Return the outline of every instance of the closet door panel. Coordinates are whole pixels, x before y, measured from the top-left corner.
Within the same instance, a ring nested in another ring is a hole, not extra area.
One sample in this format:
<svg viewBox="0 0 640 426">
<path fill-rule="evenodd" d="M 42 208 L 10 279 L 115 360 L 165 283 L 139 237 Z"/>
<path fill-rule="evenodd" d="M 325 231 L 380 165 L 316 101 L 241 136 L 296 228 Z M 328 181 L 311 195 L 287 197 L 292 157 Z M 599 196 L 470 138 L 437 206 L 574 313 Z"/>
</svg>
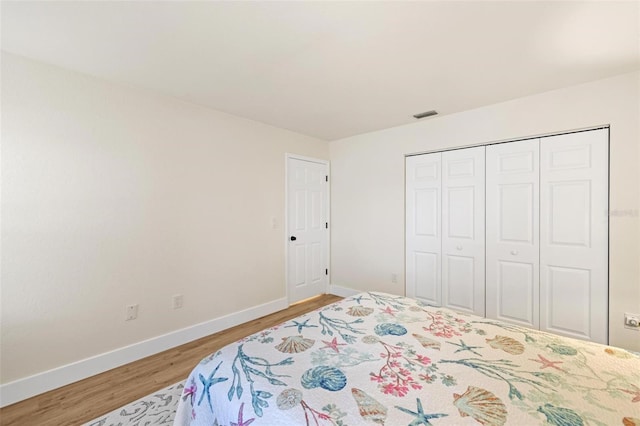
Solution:
<svg viewBox="0 0 640 426">
<path fill-rule="evenodd" d="M 538 273 L 534 263 L 507 261 L 497 260 L 497 271 L 496 288 L 491 290 L 494 307 L 487 303 L 487 317 L 528 326 L 534 328 L 538 328 L 537 323 L 538 313 L 537 306 L 539 283 L 537 279 Z M 489 314 L 490 309 L 495 310 L 496 314 Z M 487 292 L 491 292 L 488 287 Z"/>
<path fill-rule="evenodd" d="M 442 153 L 442 269 L 442 305 L 458 310 L 484 316 L 485 312 L 484 230 L 485 212 L 484 174 L 485 152 L 484 146 L 450 151 Z"/>
<path fill-rule="evenodd" d="M 406 157 L 406 290 L 407 296 L 417 298 L 429 304 L 440 306 L 442 302 L 441 297 L 441 153 L 435 153 Z"/>
<path fill-rule="evenodd" d="M 539 326 L 539 139 L 529 140 L 486 146 L 486 197 L 487 209 L 486 232 L 486 267 L 487 317 L 535 328 Z"/>
<path fill-rule="evenodd" d="M 444 300 L 446 301 L 445 306 L 458 310 L 462 310 L 470 312 L 474 312 L 474 284 L 476 280 L 475 267 L 476 259 L 471 256 L 461 256 L 449 254 L 443 256 L 445 264 L 443 266 L 443 276 L 446 277 L 447 283 L 443 288 L 445 292 Z"/>
<path fill-rule="evenodd" d="M 547 331 L 606 344 L 608 338 L 608 129 L 596 130 L 549 137 L 541 139 L 541 274 L 540 278 L 541 304 L 541 329 Z"/>
</svg>

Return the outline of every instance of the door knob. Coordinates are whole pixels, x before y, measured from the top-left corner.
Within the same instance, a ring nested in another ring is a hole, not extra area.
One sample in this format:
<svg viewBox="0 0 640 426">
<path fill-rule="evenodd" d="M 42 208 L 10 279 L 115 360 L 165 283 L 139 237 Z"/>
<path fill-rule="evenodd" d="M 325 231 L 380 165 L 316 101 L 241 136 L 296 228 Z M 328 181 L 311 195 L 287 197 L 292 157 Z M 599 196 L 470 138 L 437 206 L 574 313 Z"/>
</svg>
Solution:
<svg viewBox="0 0 640 426">
<path fill-rule="evenodd" d="M 294 236 L 291 236 L 290 239 L 291 241 L 295 241 L 298 239 Z"/>
<path fill-rule="evenodd" d="M 464 248 L 460 245 L 459 245 L 455 247 L 457 248 L 456 249 L 459 251 L 463 249 Z"/>
<path fill-rule="evenodd" d="M 512 249 L 511 254 L 515 256 L 516 254 L 517 256 L 518 252 L 517 250 L 513 250 Z"/>
</svg>

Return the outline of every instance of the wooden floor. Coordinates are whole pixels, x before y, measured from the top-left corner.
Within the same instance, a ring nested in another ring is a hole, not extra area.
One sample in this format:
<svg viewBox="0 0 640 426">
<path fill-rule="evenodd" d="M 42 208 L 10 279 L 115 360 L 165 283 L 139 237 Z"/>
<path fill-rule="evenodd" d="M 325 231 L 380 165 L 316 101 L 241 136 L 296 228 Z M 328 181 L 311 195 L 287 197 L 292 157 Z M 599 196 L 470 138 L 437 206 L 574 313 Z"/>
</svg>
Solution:
<svg viewBox="0 0 640 426">
<path fill-rule="evenodd" d="M 186 379 L 189 373 L 202 358 L 226 345 L 263 329 L 280 323 L 331 303 L 338 301 L 341 297 L 330 295 L 324 295 L 293 305 L 287 309 L 235 327 L 92 377 L 0 409 L 0 425 L 39 425 L 78 425 L 91 420 L 149 394 L 175 383 Z"/>
</svg>

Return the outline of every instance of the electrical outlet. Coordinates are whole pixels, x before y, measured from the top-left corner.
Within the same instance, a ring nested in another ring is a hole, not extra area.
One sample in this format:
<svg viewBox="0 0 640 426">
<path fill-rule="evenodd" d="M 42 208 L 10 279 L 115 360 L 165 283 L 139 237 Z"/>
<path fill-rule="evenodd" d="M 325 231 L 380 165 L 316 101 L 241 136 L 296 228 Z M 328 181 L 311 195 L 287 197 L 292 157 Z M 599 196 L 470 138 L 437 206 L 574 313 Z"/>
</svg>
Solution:
<svg viewBox="0 0 640 426">
<path fill-rule="evenodd" d="M 391 275 L 391 283 L 396 284 L 397 284 L 398 280 L 398 275 L 394 273 L 392 274 Z"/>
<path fill-rule="evenodd" d="M 138 315 L 138 304 L 132 304 L 134 305 L 130 305 L 126 306 L 126 316 L 125 320 L 127 321 L 136 319 Z"/>
<path fill-rule="evenodd" d="M 625 327 L 627 328 L 631 328 L 636 330 L 640 330 L 640 314 L 633 314 L 625 313 L 624 319 Z"/>
<path fill-rule="evenodd" d="M 173 296 L 173 309 L 179 309 L 183 307 L 183 296 L 182 294 L 178 294 Z"/>
</svg>

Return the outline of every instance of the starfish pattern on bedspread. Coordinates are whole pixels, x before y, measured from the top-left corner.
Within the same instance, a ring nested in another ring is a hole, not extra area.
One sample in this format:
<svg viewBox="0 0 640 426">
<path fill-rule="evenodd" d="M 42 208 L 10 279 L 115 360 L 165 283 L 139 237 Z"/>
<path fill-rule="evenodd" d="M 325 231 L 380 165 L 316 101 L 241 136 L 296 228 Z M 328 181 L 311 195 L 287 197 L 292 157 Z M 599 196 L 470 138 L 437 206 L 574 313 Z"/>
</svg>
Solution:
<svg viewBox="0 0 640 426">
<path fill-rule="evenodd" d="M 402 407 L 394 406 L 399 410 L 415 417 L 413 421 L 408 426 L 418 426 L 423 425 L 425 426 L 432 425 L 429 420 L 444 417 L 448 415 L 442 413 L 434 414 L 428 414 L 424 413 L 423 407 L 420 398 L 417 398 L 417 411 L 415 412 L 408 409 Z"/>
<path fill-rule="evenodd" d="M 536 362 L 541 364 L 540 369 L 544 369 L 549 367 L 560 371 L 564 371 L 564 370 L 556 365 L 556 364 L 560 364 L 564 362 L 560 361 L 553 361 L 549 360 L 542 355 L 538 353 L 538 359 L 530 359 L 531 361 Z"/>
<path fill-rule="evenodd" d="M 340 352 L 339 347 L 340 346 L 347 346 L 347 344 L 345 343 L 338 343 L 336 337 L 335 337 L 329 342 L 323 340 L 322 342 L 327 346 L 325 346 L 320 349 L 331 349 L 338 353 Z"/>
<path fill-rule="evenodd" d="M 464 351 L 468 351 L 473 353 L 479 356 L 483 356 L 481 354 L 473 350 L 476 349 L 483 348 L 480 346 L 470 346 L 466 344 L 465 343 L 462 339 L 460 339 L 460 343 L 448 342 L 446 343 L 460 347 L 454 352 L 457 353 Z"/>
<path fill-rule="evenodd" d="M 285 328 L 294 327 L 296 327 L 298 332 L 298 333 L 302 333 L 303 328 L 307 327 L 310 328 L 316 328 L 319 326 L 315 325 L 308 325 L 309 319 L 308 319 L 303 322 L 299 322 L 295 320 L 292 320 L 293 324 L 287 325 L 286 324 Z"/>
<path fill-rule="evenodd" d="M 190 376 L 176 416 L 176 426 L 216 425 L 241 426 L 265 425 L 353 426 L 371 424 L 394 426 L 433 426 L 471 424 L 494 426 L 549 423 L 558 426 L 633 424 L 640 416 L 640 356 L 624 350 L 572 339 L 456 312 L 403 297 L 370 292 L 351 297 L 248 337 L 215 353 L 197 366 Z"/>
<path fill-rule="evenodd" d="M 229 379 L 225 377 L 218 378 L 214 378 L 214 376 L 223 362 L 221 361 L 209 376 L 210 377 L 206 378 L 201 374 L 199 376 L 201 382 L 204 388 L 198 403 L 199 406 L 201 404 L 205 396 L 207 397 L 207 400 L 212 412 L 213 408 L 211 400 L 211 396 L 210 392 L 212 386 L 218 383 L 223 382 Z"/>
<path fill-rule="evenodd" d="M 255 418 L 248 419 L 247 421 L 243 421 L 243 415 L 244 403 L 242 403 L 239 410 L 238 415 L 238 419 L 237 423 L 235 422 L 231 422 L 231 426 L 247 426 L 254 422 Z"/>
</svg>

